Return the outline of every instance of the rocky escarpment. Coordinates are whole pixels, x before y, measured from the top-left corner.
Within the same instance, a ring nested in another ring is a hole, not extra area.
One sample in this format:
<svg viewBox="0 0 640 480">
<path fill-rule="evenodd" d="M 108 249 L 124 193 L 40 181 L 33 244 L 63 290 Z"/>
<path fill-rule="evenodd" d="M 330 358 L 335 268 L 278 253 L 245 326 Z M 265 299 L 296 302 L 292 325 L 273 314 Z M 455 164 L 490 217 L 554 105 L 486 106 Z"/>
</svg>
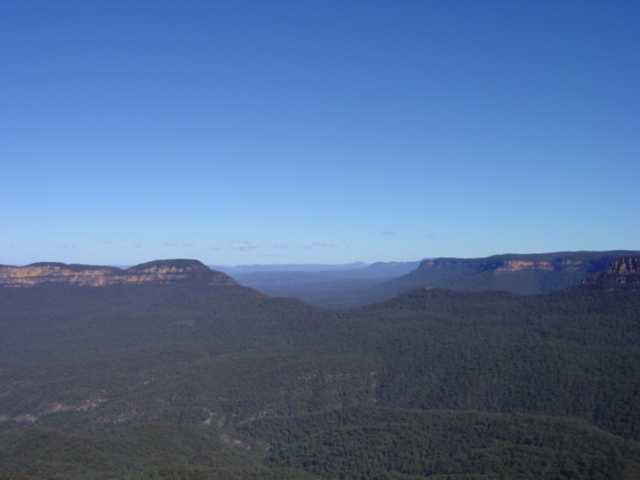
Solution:
<svg viewBox="0 0 640 480">
<path fill-rule="evenodd" d="M 611 262 L 618 258 L 636 256 L 640 252 L 632 251 L 609 251 L 607 252 L 562 252 L 542 254 L 516 254 L 496 255 L 488 257 L 471 259 L 449 258 L 430 259 L 422 261 L 418 269 L 423 271 L 446 270 L 457 270 L 464 269 L 470 271 L 498 276 L 505 274 L 523 273 L 530 272 L 571 274 L 571 272 L 582 272 L 584 277 L 601 273 L 608 268 Z"/>
<path fill-rule="evenodd" d="M 554 271 L 560 266 L 548 261 L 512 260 L 494 259 L 490 257 L 487 259 L 469 259 L 443 258 L 432 260 L 426 260 L 420 263 L 419 268 L 426 269 L 443 269 L 460 267 L 471 268 L 479 272 L 491 271 L 497 274 L 518 272 L 526 270 Z"/>
<path fill-rule="evenodd" d="M 22 267 L 0 266 L 0 286 L 11 287 L 28 287 L 45 283 L 63 283 L 81 286 L 101 286 L 127 283 L 131 284 L 152 283 L 168 283 L 196 278 L 214 285 L 238 285 L 233 279 L 224 273 L 212 270 L 198 260 L 159 260 L 138 265 L 125 270 L 113 267 L 96 266 L 56 263 L 37 263 Z"/>
<path fill-rule="evenodd" d="M 636 256 L 634 257 L 624 257 L 616 259 L 612 262 L 607 270 L 599 275 L 588 277 L 581 283 L 588 285 L 623 285 L 627 286 L 640 287 L 640 257 Z"/>
<path fill-rule="evenodd" d="M 472 269 L 479 273 L 490 272 L 496 275 L 528 271 L 553 272 L 584 270 L 602 270 L 606 267 L 607 263 L 602 264 L 602 258 L 568 258 L 560 254 L 555 258 L 547 258 L 549 255 L 499 255 L 490 257 L 474 259 L 442 258 L 422 261 L 419 269 L 440 269 L 463 268 Z M 610 260 L 605 254 L 606 263 Z"/>
<path fill-rule="evenodd" d="M 520 294 L 534 294 L 561 290 L 581 283 L 584 278 L 604 272 L 615 258 L 636 256 L 640 255 L 639 251 L 610 251 L 598 252 L 580 251 L 578 252 L 556 252 L 540 254 L 509 254 L 467 259 L 455 258 L 441 258 L 424 260 L 417 269 L 404 276 L 388 281 L 376 286 L 376 296 L 370 295 L 368 299 L 381 300 L 417 288 L 432 287 L 471 291 L 500 290 Z"/>
</svg>

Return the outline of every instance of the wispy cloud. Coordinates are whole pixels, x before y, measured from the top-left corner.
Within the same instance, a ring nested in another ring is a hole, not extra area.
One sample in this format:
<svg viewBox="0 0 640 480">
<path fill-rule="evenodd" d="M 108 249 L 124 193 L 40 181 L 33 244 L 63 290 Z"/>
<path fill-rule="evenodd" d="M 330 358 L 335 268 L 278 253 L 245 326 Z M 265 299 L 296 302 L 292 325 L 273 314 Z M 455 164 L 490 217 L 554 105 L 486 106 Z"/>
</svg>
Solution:
<svg viewBox="0 0 640 480">
<path fill-rule="evenodd" d="M 307 245 L 302 245 L 302 248 L 308 249 L 317 248 L 315 247 L 324 248 L 335 248 L 335 246 L 334 245 L 320 242 L 316 242 L 314 241 Z"/>
<path fill-rule="evenodd" d="M 393 236 L 397 235 L 397 232 L 388 230 L 384 230 L 380 232 L 381 235 L 388 236 Z"/>
<path fill-rule="evenodd" d="M 98 237 L 94 236 L 92 236 L 91 235 L 90 240 L 95 241 L 99 241 L 103 244 L 112 244 L 112 242 L 108 240 L 102 239 Z"/>
<path fill-rule="evenodd" d="M 167 242 L 166 242 L 162 245 L 168 247 L 180 247 L 178 246 L 187 247 L 195 247 L 196 245 L 195 243 L 186 241 L 180 241 L 172 240 Z"/>
<path fill-rule="evenodd" d="M 323 243 L 317 242 L 313 242 L 310 244 L 314 247 L 321 247 L 334 248 L 334 245 L 330 244 Z"/>
<path fill-rule="evenodd" d="M 233 241 L 229 242 L 230 244 L 229 248 L 236 251 L 249 251 L 254 249 L 259 248 L 259 246 L 247 240 L 242 240 L 244 241 Z"/>
<path fill-rule="evenodd" d="M 213 246 L 208 248 L 210 250 L 216 250 L 218 251 L 224 249 L 221 247 L 217 246 Z"/>
</svg>

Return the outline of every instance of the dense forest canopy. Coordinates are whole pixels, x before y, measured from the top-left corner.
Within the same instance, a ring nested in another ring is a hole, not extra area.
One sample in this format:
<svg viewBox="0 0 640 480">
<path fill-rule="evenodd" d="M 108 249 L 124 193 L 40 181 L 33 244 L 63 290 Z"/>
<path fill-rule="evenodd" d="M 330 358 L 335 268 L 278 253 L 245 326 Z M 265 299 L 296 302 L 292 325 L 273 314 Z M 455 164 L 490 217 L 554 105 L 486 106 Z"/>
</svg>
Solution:
<svg viewBox="0 0 640 480">
<path fill-rule="evenodd" d="M 640 466 L 640 287 L 636 258 L 619 261 L 598 277 L 562 290 L 525 296 L 503 291 L 459 291 L 429 287 L 410 291 L 388 300 L 353 309 L 324 310 L 295 299 L 274 298 L 215 276 L 198 267 L 194 275 L 162 281 L 94 287 L 52 282 L 25 288 L 0 287 L 0 478 L 72 479 L 79 478 L 425 479 L 514 478 L 639 478 Z"/>
</svg>

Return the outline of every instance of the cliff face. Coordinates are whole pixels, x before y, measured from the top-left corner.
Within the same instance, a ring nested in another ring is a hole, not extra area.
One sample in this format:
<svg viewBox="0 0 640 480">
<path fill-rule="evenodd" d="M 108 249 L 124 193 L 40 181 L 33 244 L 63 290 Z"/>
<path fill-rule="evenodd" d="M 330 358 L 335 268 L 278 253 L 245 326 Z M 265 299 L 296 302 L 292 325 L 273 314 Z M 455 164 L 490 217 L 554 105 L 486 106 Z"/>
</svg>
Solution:
<svg viewBox="0 0 640 480">
<path fill-rule="evenodd" d="M 599 275 L 586 278 L 582 283 L 588 285 L 622 285 L 636 287 L 640 287 L 640 257 L 623 257 L 617 259 L 612 262 L 607 270 Z"/>
<path fill-rule="evenodd" d="M 512 273 L 530 270 L 532 271 L 551 272 L 578 270 L 592 267 L 594 262 L 589 260 L 578 260 L 563 258 L 559 258 L 551 260 L 517 259 L 513 259 L 497 257 L 489 257 L 481 259 L 470 259 L 444 258 L 432 260 L 426 260 L 420 263 L 419 269 L 435 269 L 440 268 L 445 269 L 455 267 L 462 267 L 472 269 L 478 272 L 491 272 L 497 275 L 507 273 Z"/>
<path fill-rule="evenodd" d="M 640 255 L 640 251 L 630 251 L 618 250 L 598 252 L 585 251 L 573 252 L 555 252 L 539 254 L 508 254 L 479 258 L 464 259 L 460 258 L 441 258 L 424 260 L 417 269 L 404 276 L 385 282 L 375 287 L 377 291 L 367 298 L 373 301 L 382 300 L 416 288 L 431 287 L 470 291 L 499 290 L 520 294 L 534 294 L 561 290 L 581 283 L 585 278 L 604 272 L 614 259 L 625 257 L 634 257 Z"/>
<path fill-rule="evenodd" d="M 101 286 L 126 283 L 134 284 L 147 283 L 168 283 L 196 278 L 201 279 L 212 285 L 238 285 L 235 281 L 225 274 L 212 270 L 197 260 L 160 260 L 135 266 L 125 270 L 113 267 L 90 266 L 84 265 L 69 265 L 61 263 L 38 263 L 22 267 L 0 266 L 0 286 L 11 287 L 28 287 L 44 283 L 62 283 L 81 286 Z"/>
</svg>

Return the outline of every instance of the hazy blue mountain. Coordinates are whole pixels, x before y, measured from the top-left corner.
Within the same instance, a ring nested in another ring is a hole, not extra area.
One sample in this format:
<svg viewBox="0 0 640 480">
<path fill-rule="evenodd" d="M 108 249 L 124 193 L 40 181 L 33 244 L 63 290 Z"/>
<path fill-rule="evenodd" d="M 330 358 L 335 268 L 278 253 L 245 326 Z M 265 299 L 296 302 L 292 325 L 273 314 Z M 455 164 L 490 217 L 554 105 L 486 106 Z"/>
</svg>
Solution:
<svg viewBox="0 0 640 480">
<path fill-rule="evenodd" d="M 304 285 L 255 285 L 257 289 L 270 295 L 289 296 L 302 299 L 314 305 L 329 308 L 348 308 L 360 306 L 387 299 L 417 288 L 434 287 L 468 291 L 507 291 L 520 294 L 534 294 L 560 290 L 579 283 L 586 277 L 603 272 L 612 260 L 624 256 L 640 255 L 638 251 L 621 251 L 602 252 L 562 252 L 539 254 L 511 254 L 472 259 L 450 258 L 440 258 L 423 260 L 418 267 L 401 276 L 369 282 L 316 283 Z"/>
<path fill-rule="evenodd" d="M 620 257 L 640 255 L 639 251 L 620 251 L 584 252 L 559 252 L 539 254 L 510 254 L 470 259 L 444 258 L 424 260 L 417 269 L 400 278 L 386 282 L 378 291 L 397 292 L 428 286 L 461 290 L 502 290 L 520 294 L 543 293 L 562 289 L 578 283 L 588 276 L 598 274 L 606 270 L 613 260 Z"/>
<path fill-rule="evenodd" d="M 244 273 L 227 271 L 238 283 L 251 287 L 271 296 L 299 298 L 313 305 L 332 308 L 338 308 L 351 305 L 343 303 L 351 291 L 357 294 L 384 281 L 406 274 L 419 266 L 421 262 L 378 262 L 364 267 L 338 270 L 312 271 L 297 270 L 276 272 L 261 271 Z M 335 297 L 337 305 L 331 304 Z"/>
<path fill-rule="evenodd" d="M 259 264 L 231 266 L 217 265 L 209 265 L 212 269 L 226 273 L 230 275 L 234 275 L 258 272 L 311 272 L 334 271 L 360 269 L 371 265 L 363 262 L 354 262 L 347 264 Z"/>
<path fill-rule="evenodd" d="M 317 271 L 291 270 L 275 272 L 262 271 L 243 273 L 227 273 L 239 283 L 262 291 L 262 288 L 310 283 L 367 279 L 388 279 L 401 276 L 413 270 L 419 266 L 421 262 L 392 262 L 388 263 L 380 262 L 359 268 Z"/>
</svg>

